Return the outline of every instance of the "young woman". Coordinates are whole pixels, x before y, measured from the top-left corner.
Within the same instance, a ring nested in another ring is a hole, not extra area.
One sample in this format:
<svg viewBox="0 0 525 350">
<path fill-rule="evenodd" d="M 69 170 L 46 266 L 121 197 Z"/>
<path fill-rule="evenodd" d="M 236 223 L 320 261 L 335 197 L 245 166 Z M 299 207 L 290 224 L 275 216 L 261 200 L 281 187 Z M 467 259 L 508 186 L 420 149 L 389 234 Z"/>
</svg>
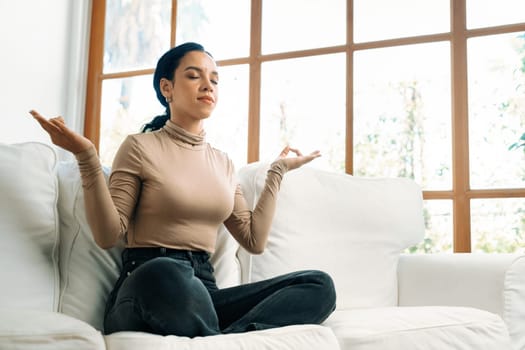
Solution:
<svg viewBox="0 0 525 350">
<path fill-rule="evenodd" d="M 222 222 L 236 240 L 249 252 L 259 255 L 264 250 L 275 209 L 276 197 L 284 174 L 305 164 L 320 156 L 318 151 L 304 156 L 296 149 L 286 147 L 268 170 L 265 187 L 254 210 L 250 210 L 236 181 L 232 163 L 226 154 L 206 144 L 203 122 L 213 112 L 218 100 L 219 77 L 215 61 L 198 43 L 185 43 L 166 52 L 158 61 L 153 81 L 158 99 L 166 108 L 166 114 L 155 118 L 144 126 L 143 133 L 127 136 L 115 157 L 107 188 L 94 145 L 86 138 L 68 129 L 61 117 L 46 119 L 35 111 L 29 112 L 49 134 L 53 143 L 73 153 L 77 159 L 82 179 L 88 221 L 97 244 L 104 249 L 112 247 L 120 238 L 125 240 L 121 275 L 108 299 L 105 315 L 105 332 L 137 331 L 193 337 L 262 329 L 294 324 L 321 323 L 335 309 L 335 292 L 332 280 L 326 273 L 311 270 L 295 272 L 263 281 L 222 289 L 217 288 L 209 258 L 214 249 L 218 227 Z M 295 153 L 296 157 L 287 157 L 289 152 Z"/>
</svg>

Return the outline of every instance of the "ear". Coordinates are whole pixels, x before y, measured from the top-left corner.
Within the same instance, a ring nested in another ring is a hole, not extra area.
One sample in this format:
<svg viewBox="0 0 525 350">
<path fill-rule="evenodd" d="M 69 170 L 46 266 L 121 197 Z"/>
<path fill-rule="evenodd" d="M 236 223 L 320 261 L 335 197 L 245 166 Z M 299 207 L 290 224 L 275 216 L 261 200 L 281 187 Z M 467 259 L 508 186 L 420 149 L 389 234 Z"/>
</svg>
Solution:
<svg viewBox="0 0 525 350">
<path fill-rule="evenodd" d="M 167 98 L 172 96 L 173 84 L 171 81 L 165 78 L 161 78 L 160 83 L 160 89 L 163 96 Z"/>
</svg>

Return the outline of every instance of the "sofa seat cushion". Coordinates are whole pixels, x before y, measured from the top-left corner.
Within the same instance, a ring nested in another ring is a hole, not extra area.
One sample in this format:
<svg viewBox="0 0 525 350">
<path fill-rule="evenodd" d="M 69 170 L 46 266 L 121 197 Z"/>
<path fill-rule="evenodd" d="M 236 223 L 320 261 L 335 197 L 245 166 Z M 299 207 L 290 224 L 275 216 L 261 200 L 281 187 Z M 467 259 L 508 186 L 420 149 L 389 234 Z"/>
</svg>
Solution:
<svg viewBox="0 0 525 350">
<path fill-rule="evenodd" d="M 257 350 L 274 350 L 279 349 L 324 350 L 339 349 L 338 342 L 330 328 L 314 325 L 298 325 L 244 333 L 191 338 L 174 336 L 164 336 L 135 332 L 124 332 L 114 333 L 105 337 L 108 350 L 215 350 L 242 350 L 246 349 Z"/>
<path fill-rule="evenodd" d="M 498 315 L 485 311 L 473 308 L 428 306 L 430 307 L 398 307 L 345 310 L 338 310 L 323 324 L 332 328 L 338 339 L 342 350 L 396 349 L 405 350 L 485 350 L 500 350 L 511 349 L 510 341 L 506 326 Z"/>
<path fill-rule="evenodd" d="M 59 313 L 53 312 L 25 310 L 11 309 L 0 309 L 1 320 L 0 325 L 0 349 L 5 350 L 32 350 L 36 349 L 43 350 L 101 350 L 105 349 L 104 340 L 102 334 L 89 325 L 81 321 Z"/>
</svg>

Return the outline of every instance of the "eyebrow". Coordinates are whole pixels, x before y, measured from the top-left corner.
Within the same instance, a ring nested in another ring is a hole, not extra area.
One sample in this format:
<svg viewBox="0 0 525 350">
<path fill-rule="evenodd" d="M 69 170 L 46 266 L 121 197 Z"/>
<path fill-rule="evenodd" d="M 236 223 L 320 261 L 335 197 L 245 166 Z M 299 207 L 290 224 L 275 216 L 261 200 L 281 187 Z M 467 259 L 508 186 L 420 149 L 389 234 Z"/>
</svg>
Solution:
<svg viewBox="0 0 525 350">
<path fill-rule="evenodd" d="M 189 66 L 185 68 L 184 71 L 193 70 L 195 70 L 201 73 L 204 71 L 200 68 L 195 66 Z M 218 77 L 219 75 L 217 71 L 212 71 L 211 74 L 216 76 Z"/>
</svg>

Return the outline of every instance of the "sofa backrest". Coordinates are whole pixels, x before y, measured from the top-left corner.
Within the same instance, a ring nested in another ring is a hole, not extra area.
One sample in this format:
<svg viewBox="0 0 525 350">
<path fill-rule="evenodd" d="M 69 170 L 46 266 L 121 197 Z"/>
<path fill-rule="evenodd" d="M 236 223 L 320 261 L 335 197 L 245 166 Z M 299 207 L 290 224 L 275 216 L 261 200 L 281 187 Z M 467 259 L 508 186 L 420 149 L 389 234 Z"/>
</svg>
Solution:
<svg viewBox="0 0 525 350">
<path fill-rule="evenodd" d="M 251 256 L 241 251 L 239 255 L 245 268 L 245 280 L 257 281 L 296 270 L 307 269 L 318 269 L 329 273 L 335 281 L 339 309 L 359 307 L 380 307 L 397 305 L 397 265 L 400 252 L 423 239 L 424 230 L 421 189 L 412 180 L 400 178 L 363 178 L 325 171 L 306 166 L 285 174 L 278 197 L 276 210 L 266 250 L 262 255 Z M 240 169 L 238 176 L 246 199 L 253 208 L 264 186 L 268 164 L 254 163 Z"/>
<path fill-rule="evenodd" d="M 45 144 L 31 142 L 11 145 L 0 144 L 0 245 L 2 249 L 0 256 L 0 277 L 1 289 L 0 308 L 29 309 L 43 311 L 57 311 L 59 296 L 58 247 L 58 229 L 59 221 L 57 209 L 58 186 L 56 177 L 57 165 L 57 155 L 53 147 Z"/>
</svg>

